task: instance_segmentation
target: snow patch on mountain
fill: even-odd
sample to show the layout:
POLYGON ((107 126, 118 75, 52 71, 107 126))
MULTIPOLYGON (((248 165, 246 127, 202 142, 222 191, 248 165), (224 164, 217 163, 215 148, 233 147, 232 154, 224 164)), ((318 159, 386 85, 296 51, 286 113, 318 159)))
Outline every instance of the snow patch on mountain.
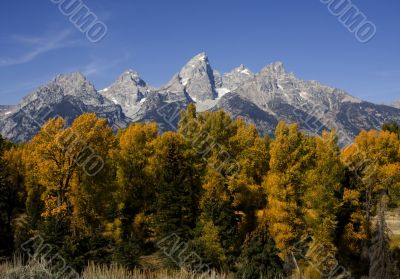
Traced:
POLYGON ((150 87, 135 70, 127 70, 111 85, 97 92, 92 84, 80 73, 58 76, 51 82, 24 98, 18 106, 11 108, 0 105, 0 130, 3 135, 17 141, 23 141, 32 137, 40 129, 34 119, 49 106, 54 110, 54 115, 66 116, 69 122, 82 113, 93 112, 108 119, 110 123, 122 122, 126 124, 130 121, 157 121, 161 131, 175 129, 179 119, 179 112, 194 101, 198 112, 224 109, 234 117, 241 116, 247 121, 255 124, 260 132, 271 134, 280 119, 290 123, 298 122, 301 130, 311 134, 319 134, 324 130, 336 129, 341 138, 350 140, 363 129, 379 129, 381 124, 390 120, 400 121, 400 108, 399 102, 392 107, 368 103, 354 97, 342 90, 323 85, 318 82, 298 79, 294 74, 286 71, 282 62, 276 62, 266 66, 259 73, 254 73, 243 64, 238 67, 222 75, 211 67, 208 57, 205 53, 200 53, 189 60, 167 84, 158 88, 150 87), (33 120, 25 117, 25 111, 32 115, 33 120))
POLYGON ((216 99, 219 99, 225 95, 226 94, 231 92, 232 91, 226 88, 217 88, 216 90, 218 94, 218 98, 216 99))
POLYGON ((362 101, 362 100, 347 94, 342 98, 342 102, 358 103, 361 103, 362 101))
POLYGON ((132 117, 136 113, 140 107, 140 101, 153 89, 145 83, 141 78, 139 74, 135 71, 130 69, 121 74, 115 82, 103 90, 99 91, 103 96, 110 100, 115 104, 120 105, 123 111, 128 117, 132 117))

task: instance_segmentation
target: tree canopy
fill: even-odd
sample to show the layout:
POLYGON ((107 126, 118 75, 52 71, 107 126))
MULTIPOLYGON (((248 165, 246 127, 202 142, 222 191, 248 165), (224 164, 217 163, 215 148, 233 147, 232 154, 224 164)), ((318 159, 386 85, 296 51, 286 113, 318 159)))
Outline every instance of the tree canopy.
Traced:
POLYGON ((350 146, 341 151, 335 131, 325 131, 319 136, 310 136, 301 132, 297 124, 278 123, 274 138, 259 135, 256 127, 239 118, 234 120, 224 111, 197 113, 194 105, 190 105, 181 115, 178 131, 160 134, 155 123, 135 123, 114 135, 106 120, 91 114, 80 115, 68 128, 63 118, 50 119, 30 142, 14 145, 0 137, 0 257, 11 257, 14 252, 21 252, 20 245, 32 237, 42 236, 48 244, 54 246, 73 267, 81 269, 89 262, 121 264, 130 268, 143 266, 146 257, 161 257, 174 266, 200 270, 194 261, 183 261, 195 256, 202 261, 201 270, 207 267, 236 273, 239 278, 279 277, 298 274, 320 278, 341 266, 354 277, 395 278, 395 268, 400 259, 396 257, 386 221, 387 212, 399 206, 400 182, 400 127, 394 123, 385 124, 382 131, 362 131, 350 146), (167 254, 165 247, 160 251, 159 243, 175 237, 179 240, 167 254))

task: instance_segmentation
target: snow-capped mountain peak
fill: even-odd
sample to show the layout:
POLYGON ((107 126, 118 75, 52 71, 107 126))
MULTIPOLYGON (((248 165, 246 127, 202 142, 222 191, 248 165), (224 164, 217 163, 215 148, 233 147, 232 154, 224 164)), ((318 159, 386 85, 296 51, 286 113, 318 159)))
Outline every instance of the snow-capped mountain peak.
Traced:
POLYGON ((251 70, 246 67, 243 64, 238 67, 234 69, 230 72, 225 74, 222 78, 222 87, 226 88, 230 90, 234 90, 239 87, 239 86, 245 82, 250 80, 250 79, 254 78, 254 75, 251 70))
POLYGON ((184 92, 190 96, 194 100, 198 101, 202 101, 210 99, 214 99, 217 97, 216 88, 216 84, 214 72, 210 65, 207 54, 203 52, 195 56, 191 59, 189 61, 180 71, 167 85, 164 89, 167 91, 176 92, 184 92))
POLYGON ((208 56, 205 52, 201 52, 203 53, 200 53, 191 59, 193 60, 197 60, 203 62, 207 62, 208 64, 208 56))
POLYGON ((119 77, 116 83, 124 83, 128 86, 131 85, 135 86, 140 86, 144 87, 146 86, 146 82, 140 77, 139 73, 133 70, 130 69, 126 71, 121 75, 119 77))
POLYGON ((254 75, 251 71, 251 70, 246 67, 246 66, 242 64, 237 68, 233 70, 239 73, 251 76, 254 75))
POLYGON ((145 97, 151 89, 144 80, 142 80, 138 72, 130 69, 126 71, 121 75, 120 75, 115 82, 106 88, 99 92, 108 99, 117 104, 121 106, 124 112, 128 117, 132 117, 136 113, 140 106, 141 100, 145 98, 145 97))
POLYGON ((261 133, 272 134, 279 120, 299 123, 301 129, 310 134, 319 134, 324 130, 337 129, 341 145, 348 143, 363 129, 379 129, 384 122, 393 121, 400 121, 400 107, 398 103, 392 107, 365 102, 339 89, 323 85, 316 81, 301 80, 292 73, 286 72, 282 62, 277 62, 264 67, 260 72, 255 74, 243 64, 224 75, 212 69, 208 57, 205 53, 200 53, 188 61, 167 85, 157 89, 148 86, 135 70, 126 70, 109 86, 98 92, 90 81, 79 72, 57 76, 54 80, 38 89, 23 99, 19 105, 12 107, 0 107, 0 131, 4 136, 17 141, 23 141, 32 137, 38 130, 43 120, 59 115, 65 117, 69 123, 80 114, 87 112, 93 112, 108 119, 111 124, 122 123, 122 127, 130 121, 156 121, 162 131, 175 129, 179 120, 179 112, 192 102, 196 102, 197 111, 214 111, 222 108, 234 117, 239 116, 256 125, 261 133))

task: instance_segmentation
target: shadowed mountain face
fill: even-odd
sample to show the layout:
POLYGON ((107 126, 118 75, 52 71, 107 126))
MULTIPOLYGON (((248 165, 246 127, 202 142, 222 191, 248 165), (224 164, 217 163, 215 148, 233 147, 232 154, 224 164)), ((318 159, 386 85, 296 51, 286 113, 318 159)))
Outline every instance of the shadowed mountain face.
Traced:
POLYGON ((302 130, 312 135, 319 134, 324 130, 337 129, 341 146, 348 144, 363 129, 379 129, 384 122, 393 121, 400 121, 400 104, 392 106, 377 105, 360 100, 341 90, 323 85, 316 81, 306 81, 298 79, 293 73, 286 72, 282 63, 278 62, 267 66, 258 73, 254 73, 242 65, 223 75, 212 68, 206 53, 201 53, 190 60, 165 86, 154 88, 150 86, 133 70, 126 71, 110 86, 97 92, 92 84, 80 73, 59 76, 23 99, 19 105, 13 107, 5 106, 0 107, 0 132, 6 137, 16 141, 24 141, 30 139, 47 119, 59 115, 65 117, 70 124, 81 113, 94 112, 101 117, 105 117, 114 128, 125 127, 130 122, 138 122, 157 121, 161 131, 175 130, 179 119, 179 113, 191 102, 196 103, 198 111, 212 111, 223 109, 235 117, 241 117, 250 123, 254 123, 262 134, 272 134, 279 120, 283 120, 290 123, 297 122, 302 130))

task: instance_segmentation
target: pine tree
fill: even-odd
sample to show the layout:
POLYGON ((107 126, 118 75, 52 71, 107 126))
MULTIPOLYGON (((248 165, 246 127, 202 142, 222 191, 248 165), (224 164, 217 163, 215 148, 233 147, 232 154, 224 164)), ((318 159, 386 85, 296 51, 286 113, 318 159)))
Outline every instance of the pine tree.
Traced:
POLYGON ((166 132, 154 144, 154 150, 156 150, 153 163, 155 176, 158 181, 156 188, 156 203, 155 201, 156 211, 155 218, 157 235, 160 239, 171 234, 176 234, 183 240, 189 240, 193 234, 193 230, 195 226, 196 222, 200 191, 200 182, 199 175, 196 171, 197 163, 192 151, 188 147, 181 135, 171 132, 166 132))
POLYGON ((276 278, 278 278, 283 275, 283 263, 278 255, 279 251, 276 249, 274 241, 270 236, 266 225, 261 225, 257 229, 252 232, 246 239, 242 247, 242 252, 239 261, 239 268, 236 277, 242 279, 276 278))

